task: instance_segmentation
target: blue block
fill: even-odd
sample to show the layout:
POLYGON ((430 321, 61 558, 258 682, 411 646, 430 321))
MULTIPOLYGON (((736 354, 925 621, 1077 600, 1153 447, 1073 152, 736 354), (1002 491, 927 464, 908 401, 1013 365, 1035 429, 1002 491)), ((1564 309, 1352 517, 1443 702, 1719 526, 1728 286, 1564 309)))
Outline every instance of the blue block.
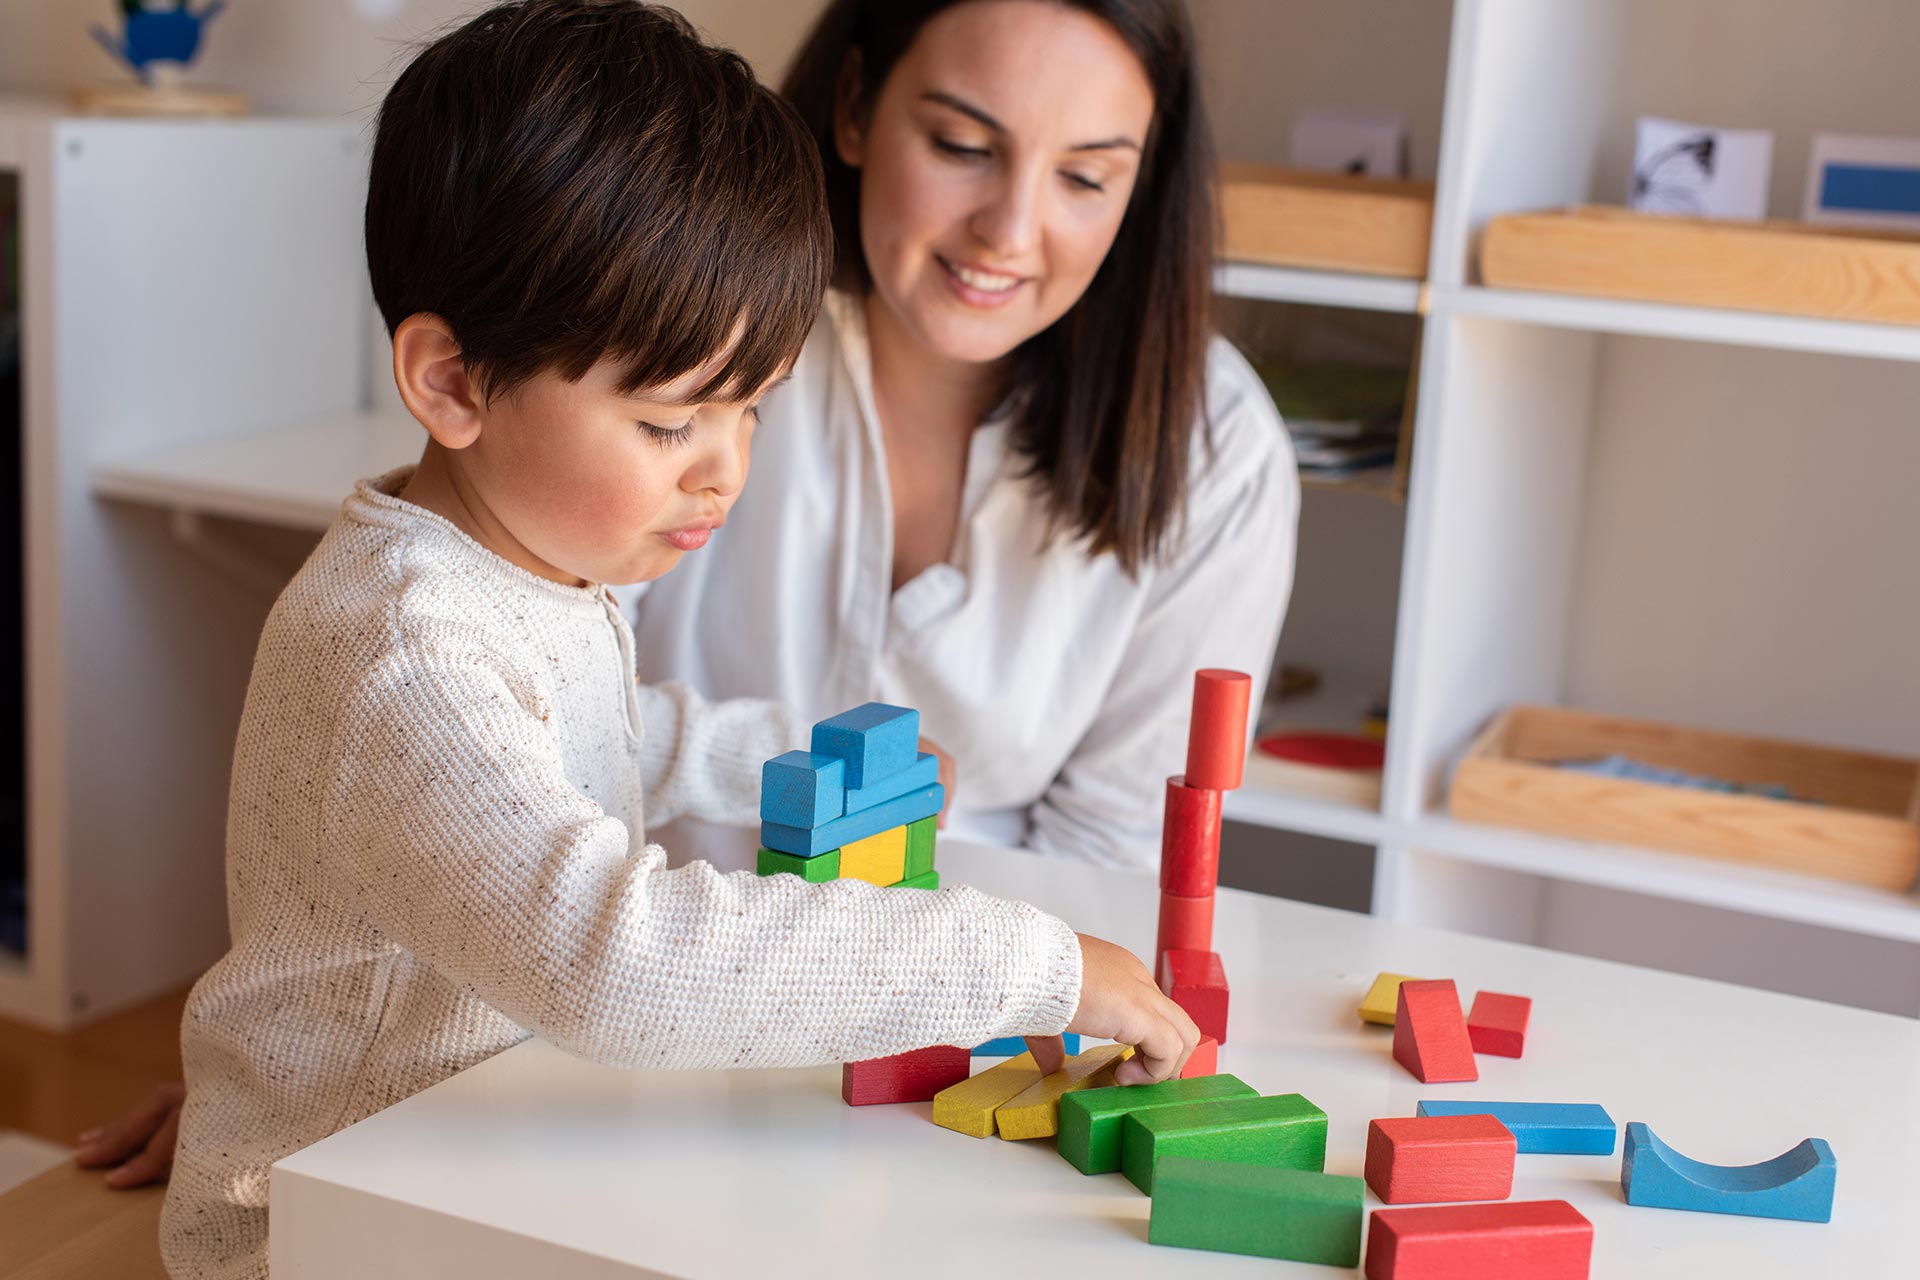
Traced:
POLYGON ((918 754, 919 712, 882 703, 868 703, 815 724, 810 745, 814 754, 834 756, 845 761, 845 786, 855 790, 866 788, 914 765, 918 754))
POLYGON ((1419 1116, 1489 1115, 1500 1121, 1516 1137, 1518 1154, 1611 1155, 1615 1148, 1617 1124, 1600 1105, 1523 1102, 1421 1100, 1416 1111, 1419 1116))
POLYGON ((937 815, 944 802, 944 788, 937 785, 915 791, 860 812, 847 815, 812 829, 769 822, 761 823, 761 844, 768 848, 801 857, 812 857, 920 819, 937 815))
MULTIPOLYGON (((991 1056, 1010 1057, 1026 1052, 1027 1046, 1023 1037, 1002 1037, 975 1047, 971 1052, 971 1056, 991 1056)), ((1079 1033, 1069 1033, 1063 1036, 1065 1051, 1069 1057, 1080 1053, 1081 1037, 1079 1033)))
POLYGON ((1688 1159, 1661 1142, 1643 1122, 1627 1124, 1621 1182, 1626 1201, 1631 1205, 1826 1223, 1831 1219, 1838 1165, 1828 1144, 1822 1139, 1808 1139, 1776 1158, 1749 1166, 1715 1166, 1688 1159))
POLYGON ((920 754, 916 762, 904 770, 861 788, 846 789, 844 812, 850 814, 865 810, 913 790, 932 786, 938 782, 938 758, 930 754, 920 754))
POLYGON ((844 762, 837 757, 823 756, 801 751, 791 751, 765 762, 762 769, 760 817, 764 820, 797 827, 811 828, 840 817, 845 813, 844 762))

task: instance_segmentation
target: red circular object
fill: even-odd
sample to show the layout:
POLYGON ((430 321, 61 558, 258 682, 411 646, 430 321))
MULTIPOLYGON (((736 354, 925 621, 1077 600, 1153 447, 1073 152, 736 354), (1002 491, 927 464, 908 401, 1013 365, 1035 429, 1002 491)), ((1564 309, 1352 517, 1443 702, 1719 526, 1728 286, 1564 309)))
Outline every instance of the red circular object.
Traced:
POLYGON ((1320 767, 1355 770, 1380 769, 1384 764, 1385 747, 1383 743, 1353 735, 1333 733, 1282 733, 1262 737, 1256 745, 1263 754, 1291 762, 1320 767))

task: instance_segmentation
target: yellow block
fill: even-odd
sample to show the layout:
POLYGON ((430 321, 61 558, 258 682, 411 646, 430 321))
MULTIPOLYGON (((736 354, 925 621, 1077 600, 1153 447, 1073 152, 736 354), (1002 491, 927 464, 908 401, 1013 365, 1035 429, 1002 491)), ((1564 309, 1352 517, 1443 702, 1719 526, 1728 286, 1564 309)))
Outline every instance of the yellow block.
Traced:
POLYGON ((975 1137, 990 1137, 995 1131, 994 1114, 998 1108, 1043 1079, 1030 1051, 1009 1059, 935 1094, 931 1118, 937 1125, 975 1137))
POLYGON ((881 886, 892 886, 904 878, 907 842, 907 828, 903 825, 867 838, 841 846, 840 878, 865 880, 881 886))
POLYGON ((1094 1047, 1070 1059, 1061 1070, 1043 1078, 998 1108, 994 1114, 999 1136, 1007 1141, 1056 1136, 1058 1132, 1058 1115, 1061 1095, 1078 1090, 1114 1085, 1114 1072, 1120 1063, 1133 1055, 1133 1046, 1109 1044, 1094 1047))
POLYGON ((1402 982, 1418 980, 1407 975, 1383 972, 1378 975, 1358 1008, 1359 1017, 1364 1021, 1387 1026, 1395 1025, 1398 991, 1402 982))

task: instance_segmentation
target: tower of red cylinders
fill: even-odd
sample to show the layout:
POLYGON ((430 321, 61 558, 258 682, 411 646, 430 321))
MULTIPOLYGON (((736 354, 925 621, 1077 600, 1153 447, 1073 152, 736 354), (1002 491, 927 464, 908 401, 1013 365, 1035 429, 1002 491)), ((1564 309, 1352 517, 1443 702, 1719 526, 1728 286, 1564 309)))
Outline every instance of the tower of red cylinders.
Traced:
POLYGON ((1163 831, 1160 908, 1156 949, 1158 985, 1193 1018, 1203 1036, 1224 1044, 1227 1031, 1228 984, 1219 958, 1212 948, 1212 924, 1221 834, 1222 794, 1242 784, 1252 683, 1247 673, 1204 668, 1196 673, 1186 772, 1167 779, 1163 831))

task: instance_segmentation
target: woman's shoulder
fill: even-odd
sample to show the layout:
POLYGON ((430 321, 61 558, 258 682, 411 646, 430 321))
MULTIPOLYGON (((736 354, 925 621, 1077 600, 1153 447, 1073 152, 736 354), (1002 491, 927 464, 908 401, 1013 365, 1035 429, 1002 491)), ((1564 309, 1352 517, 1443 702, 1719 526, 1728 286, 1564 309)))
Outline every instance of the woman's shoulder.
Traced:
POLYGON ((1191 497, 1197 514, 1206 512, 1214 504, 1254 490, 1297 491, 1297 473, 1290 437, 1268 391, 1248 360, 1224 336, 1214 335, 1207 351, 1204 420, 1194 434, 1191 497))

